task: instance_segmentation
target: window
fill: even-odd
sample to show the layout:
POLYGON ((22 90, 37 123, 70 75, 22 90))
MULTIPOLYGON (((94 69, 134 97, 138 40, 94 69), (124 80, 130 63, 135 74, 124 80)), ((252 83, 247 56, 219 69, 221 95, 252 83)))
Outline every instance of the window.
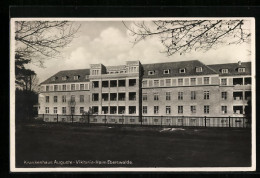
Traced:
POLYGON ((180 70, 179 68, 179 73, 185 73, 185 68, 181 68, 180 70))
POLYGON ((102 93, 102 101, 108 101, 108 97, 109 97, 108 93, 102 93))
POLYGON ((209 114, 209 107, 210 106, 206 105, 204 107, 204 114, 209 114))
POLYGON ((62 85, 62 90, 65 91, 66 91, 66 85, 62 85))
POLYGON ((80 102, 84 102, 84 95, 80 95, 80 102))
POLYGON ((75 107, 71 107, 71 114, 75 114, 75 107))
POLYGON ((143 113, 142 111, 143 114, 147 114, 147 106, 143 106, 143 111, 142 109, 143 113))
POLYGON ((66 114, 66 107, 62 107, 62 114, 66 114))
POLYGON ((171 106, 166 106, 166 114, 171 114, 171 106))
POLYGON ((171 79, 166 79, 166 86, 170 86, 171 84, 171 79))
POLYGON ((92 101, 98 101, 99 99, 99 94, 97 93, 93 93, 92 96, 92 101))
POLYGON ((196 72, 202 72, 202 67, 196 67, 196 72))
POLYGON ((158 93, 154 93, 154 100, 159 100, 159 94, 158 93))
POLYGON ((227 112, 227 106, 221 106, 221 108, 222 114, 226 114, 227 112))
POLYGON ((100 70, 98 69, 92 69, 92 75, 99 75, 100 70))
POLYGON ((46 91, 49 91, 49 86, 46 86, 46 91))
POLYGON ((117 87, 117 80, 110 80, 110 87, 117 87))
POLYGON ((228 69, 222 69, 221 72, 224 73, 228 73, 228 69))
POLYGON ((204 91, 204 100, 208 100, 209 98, 209 91, 204 91))
POLYGON ((196 100, 196 91, 191 91, 191 100, 196 100))
POLYGON ((166 92, 166 100, 171 100, 171 92, 166 92))
MULTIPOLYGON (((124 80, 118 80, 118 86, 121 87, 125 87, 126 85, 126 81, 124 80)), ((129 82, 130 82, 130 81, 129 80, 129 82)))
POLYGON ((75 89, 75 84, 71 84, 71 90, 74 91, 75 89))
POLYGON ((71 95, 71 102, 75 102, 75 95, 71 95))
POLYGON ((85 79, 89 79, 89 75, 85 75, 85 79))
POLYGON ((178 80, 178 85, 181 86, 183 85, 183 79, 181 78, 179 79, 178 80))
POLYGON ((178 100, 183 100, 183 92, 178 92, 178 100))
POLYGON ((209 84, 209 77, 204 77, 204 84, 209 84))
POLYGON ((57 114, 57 107, 54 107, 54 114, 57 114))
POLYGON ((109 87, 109 82, 107 81, 102 81, 102 87, 105 88, 109 87))
POLYGON ((169 70, 164 70, 164 72, 162 73, 166 74, 170 74, 170 70, 168 69, 169 70))
POLYGON ((191 78, 190 81, 191 86, 192 85, 196 85, 196 78, 191 78))
POLYGON ((243 78, 233 78, 233 85, 243 85, 243 78))
POLYGON ((191 113, 194 113, 192 114, 196 113, 196 106, 191 106, 191 113))
POLYGON ((93 81, 92 84, 92 88, 99 88, 99 81, 93 81))
POLYGON ((136 86, 136 79, 129 79, 129 86, 136 86))
POLYGON ((159 112, 159 106, 154 106, 154 114, 158 114, 159 112))
POLYGON ((234 100, 243 100, 243 92, 233 92, 233 96, 234 100))
POLYGON ((49 112, 49 107, 45 107, 45 113, 48 114, 49 112))
POLYGON ((227 85, 227 78, 222 78, 221 81, 221 85, 227 85))
POLYGON ((46 103, 49 103, 49 96, 47 96, 45 97, 46 103))
POLYGON ((67 80, 67 76, 63 76, 62 79, 63 81, 67 80))
POLYGON ((118 93, 118 100, 121 101, 125 101, 125 93, 118 93))
POLYGON ((110 101, 116 101, 117 99, 117 93, 110 93, 110 101))
POLYGON ((62 102, 65 103, 66 101, 66 95, 63 95, 62 98, 62 102))
POLYGON ((143 101, 147 101, 147 93, 143 93, 142 95, 142 99, 143 101))
POLYGON ((54 103, 57 103, 57 96, 54 96, 54 103))
POLYGON ((238 68, 238 72, 245 72, 245 68, 238 68))
POLYGON ((129 106, 129 114, 136 114, 136 106, 129 106))
POLYGON ((84 113, 84 107, 80 107, 80 112, 81 114, 84 113))
POLYGON ((154 86, 157 86, 155 87, 159 86, 159 80, 154 80, 154 86))
POLYGON ((251 98, 251 91, 245 91, 245 98, 246 100, 250 100, 251 98))
POLYGON ((58 85, 54 85, 54 91, 58 91, 58 85))
POLYGON ((136 92, 129 92, 129 100, 136 100, 136 92))
POLYGON ((79 76, 77 74, 75 77, 74 75, 74 80, 78 80, 79 78, 79 76))
POLYGON ((118 106, 118 114, 125 114, 125 106, 118 106))
POLYGON ((80 90, 84 90, 84 84, 80 84, 80 90))
POLYGON ((147 87, 147 80, 146 80, 142 82, 142 86, 145 87, 147 87))
POLYGON ((55 81, 56 79, 56 77, 52 77, 51 80, 51 81, 55 81))
POLYGON ((244 84, 247 85, 251 85, 251 77, 248 77, 244 78, 244 84))
POLYGON ((182 114, 183 112, 183 106, 178 106, 178 114, 182 114))
POLYGON ((155 71, 148 71, 148 75, 154 75, 155 73, 155 71))
POLYGON ((221 94, 221 98, 224 100, 228 99, 227 98, 227 92, 222 92, 221 94))

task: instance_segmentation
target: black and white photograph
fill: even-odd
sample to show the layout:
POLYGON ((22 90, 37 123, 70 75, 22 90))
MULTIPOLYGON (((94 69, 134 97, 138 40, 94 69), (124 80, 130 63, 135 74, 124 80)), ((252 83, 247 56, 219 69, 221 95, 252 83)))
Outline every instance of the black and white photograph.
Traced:
POLYGON ((256 170, 255 134, 255 19, 248 17, 202 18, 183 18, 12 18, 10 26, 11 31, 10 42, 10 172, 63 172, 140 171, 185 171, 252 171, 256 170))

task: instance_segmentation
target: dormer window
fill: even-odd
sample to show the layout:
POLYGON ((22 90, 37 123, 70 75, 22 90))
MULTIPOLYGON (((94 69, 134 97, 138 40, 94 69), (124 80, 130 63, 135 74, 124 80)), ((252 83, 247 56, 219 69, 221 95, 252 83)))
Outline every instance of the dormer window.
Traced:
POLYGON ((228 69, 222 69, 221 72, 224 73, 228 73, 228 69))
POLYGON ((245 72, 245 68, 244 67, 242 68, 238 68, 238 72, 245 72))
POLYGON ((67 76, 63 76, 62 79, 63 81, 67 80, 67 76))
POLYGON ((164 70, 163 74, 170 74, 170 70, 168 69, 169 70, 164 70))
POLYGON ((155 71, 148 71, 148 75, 154 75, 155 73, 155 71))
POLYGON ((202 72, 202 67, 196 67, 196 72, 202 72))
POLYGON ((53 77, 52 76, 51 81, 55 81, 57 78, 58 77, 53 77))
POLYGON ((89 75, 87 75, 86 74, 85 79, 89 79, 89 75))
POLYGON ((181 68, 180 70, 179 68, 179 73, 185 73, 185 71, 186 73, 185 68, 181 68))
POLYGON ((77 74, 75 77, 74 75, 74 80, 78 80, 79 78, 79 76, 77 74))

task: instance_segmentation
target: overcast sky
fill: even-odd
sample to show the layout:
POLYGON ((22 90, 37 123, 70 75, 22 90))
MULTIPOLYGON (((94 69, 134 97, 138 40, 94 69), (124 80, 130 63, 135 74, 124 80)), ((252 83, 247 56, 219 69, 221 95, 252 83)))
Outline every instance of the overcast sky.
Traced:
POLYGON ((61 53, 62 57, 55 59, 46 60, 44 64, 46 68, 41 68, 31 65, 28 67, 33 69, 37 73, 40 83, 61 70, 82 69, 89 68, 90 64, 101 63, 105 65, 118 65, 125 64, 125 61, 132 60, 140 60, 141 63, 151 63, 166 62, 192 60, 197 59, 206 64, 211 64, 235 62, 242 61, 250 61, 250 45, 248 44, 224 46, 215 50, 213 49, 207 52, 192 52, 188 54, 181 55, 177 54, 168 57, 165 53, 160 52, 163 48, 158 38, 152 38, 142 41, 136 45, 133 45, 132 41, 128 34, 127 30, 121 21, 101 21, 97 22, 75 22, 76 24, 80 23, 81 27, 77 35, 78 37, 71 42, 68 47, 64 48, 61 53))

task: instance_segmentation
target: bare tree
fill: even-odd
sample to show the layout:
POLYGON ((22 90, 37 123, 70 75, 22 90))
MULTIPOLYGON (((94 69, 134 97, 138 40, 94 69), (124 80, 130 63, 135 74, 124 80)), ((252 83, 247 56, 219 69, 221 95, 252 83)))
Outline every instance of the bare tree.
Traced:
POLYGON ((236 20, 161 20, 149 22, 134 22, 130 25, 127 25, 126 22, 122 22, 129 31, 130 31, 130 35, 134 37, 133 43, 135 44, 149 37, 158 36, 165 49, 163 52, 170 56, 177 53, 181 55, 189 52, 193 50, 197 51, 199 50, 206 51, 212 48, 215 48, 221 45, 239 44, 244 42, 248 43, 250 40, 250 30, 245 23, 250 23, 244 20, 236 20))
POLYGON ((29 69, 25 69, 25 65, 31 63, 43 67, 44 60, 48 58, 52 58, 58 56, 61 49, 65 47, 74 39, 77 32, 81 25, 75 25, 71 22, 65 21, 15 21, 15 57, 16 79, 16 84, 19 86, 25 85, 26 83, 27 76, 32 76, 27 73, 35 73, 29 69))

